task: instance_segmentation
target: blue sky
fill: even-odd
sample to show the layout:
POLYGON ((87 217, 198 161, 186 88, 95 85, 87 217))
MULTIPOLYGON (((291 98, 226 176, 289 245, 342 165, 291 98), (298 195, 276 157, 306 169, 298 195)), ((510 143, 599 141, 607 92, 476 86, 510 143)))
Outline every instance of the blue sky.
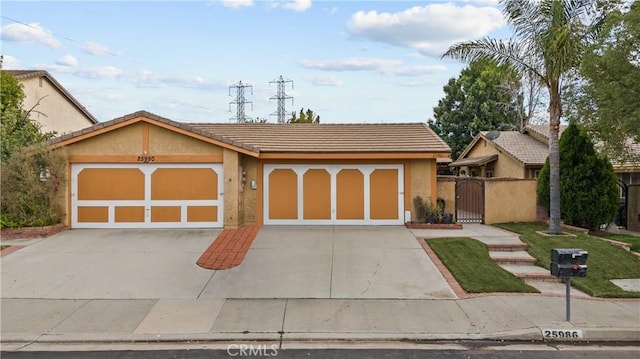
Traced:
POLYGON ((229 105, 236 93, 228 88, 239 81, 252 85, 245 97, 254 105, 246 104, 246 116, 265 118, 275 123, 276 101, 268 99, 276 94, 276 85, 269 82, 281 76, 294 82, 286 86, 286 93, 294 98, 286 102, 287 111, 298 111, 302 107, 314 110, 324 123, 355 122, 424 122, 433 117, 433 108, 444 95, 442 89, 450 77, 457 77, 465 64, 450 60, 440 60, 440 55, 453 43, 485 36, 504 37, 508 32, 495 0, 437 1, 271 1, 232 0, 184 2, 152 1, 71 2, 53 1, 1 1, 1 38, 4 69, 46 69, 102 122, 140 110, 146 110, 174 120, 188 122, 229 122, 235 115, 235 107, 229 105))

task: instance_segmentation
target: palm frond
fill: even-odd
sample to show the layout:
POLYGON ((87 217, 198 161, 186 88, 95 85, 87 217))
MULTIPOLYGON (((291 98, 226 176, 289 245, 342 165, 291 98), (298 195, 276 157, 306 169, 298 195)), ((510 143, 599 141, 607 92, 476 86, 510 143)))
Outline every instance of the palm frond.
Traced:
POLYGON ((531 52, 525 44, 514 40, 508 41, 484 37, 478 40, 458 43, 451 46, 440 58, 447 57, 467 62, 471 62, 477 60, 487 60, 492 61, 500 65, 510 66, 520 73, 528 72, 533 73, 537 78, 544 79, 543 73, 540 69, 541 62, 533 57, 537 52, 531 52))

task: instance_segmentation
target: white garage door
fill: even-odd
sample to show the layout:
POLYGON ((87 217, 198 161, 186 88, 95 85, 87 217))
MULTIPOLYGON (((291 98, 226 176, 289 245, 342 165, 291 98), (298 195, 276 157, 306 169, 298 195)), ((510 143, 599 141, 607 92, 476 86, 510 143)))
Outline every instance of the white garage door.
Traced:
POLYGON ((207 228, 223 226, 223 181, 222 164, 73 164, 71 190, 72 228, 207 228))
POLYGON ((270 165, 264 165, 264 223, 276 225, 304 224, 383 225, 396 225, 403 224, 404 214, 404 177, 402 165, 270 165))

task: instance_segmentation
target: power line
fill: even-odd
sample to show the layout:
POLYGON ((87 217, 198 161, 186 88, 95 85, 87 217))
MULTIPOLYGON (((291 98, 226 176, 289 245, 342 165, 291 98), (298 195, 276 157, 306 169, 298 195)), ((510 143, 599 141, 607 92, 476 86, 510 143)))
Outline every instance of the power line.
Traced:
MULTIPOLYGON (((28 27, 39 31, 43 31, 43 29, 41 28, 36 27, 32 25, 12 18, 2 15, 0 16, 5 19, 28 27)), ((49 32, 50 34, 68 41, 83 46, 80 42, 66 36, 54 33, 53 32, 49 32)))

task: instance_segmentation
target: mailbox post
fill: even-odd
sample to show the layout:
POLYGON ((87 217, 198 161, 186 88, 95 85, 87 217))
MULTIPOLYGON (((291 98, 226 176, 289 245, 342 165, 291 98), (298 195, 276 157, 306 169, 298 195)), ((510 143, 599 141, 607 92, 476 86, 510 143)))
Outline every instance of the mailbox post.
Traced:
POLYGON ((551 250, 551 275, 565 279, 566 289, 566 321, 570 321, 571 314, 570 307, 570 297, 571 277, 586 277, 587 271, 587 264, 588 252, 582 249, 562 249, 556 248, 551 250))

